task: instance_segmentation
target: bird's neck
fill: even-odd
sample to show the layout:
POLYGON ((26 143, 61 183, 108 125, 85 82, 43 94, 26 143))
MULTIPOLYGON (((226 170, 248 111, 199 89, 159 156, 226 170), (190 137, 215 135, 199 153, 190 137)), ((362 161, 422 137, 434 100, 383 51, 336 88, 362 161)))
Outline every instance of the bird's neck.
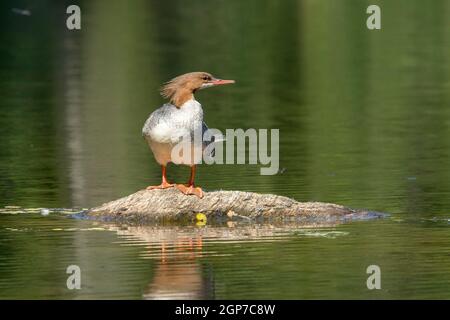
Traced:
POLYGON ((171 102, 178 108, 179 108, 186 102, 194 99, 193 91, 191 89, 185 88, 179 88, 174 94, 171 99, 171 102))

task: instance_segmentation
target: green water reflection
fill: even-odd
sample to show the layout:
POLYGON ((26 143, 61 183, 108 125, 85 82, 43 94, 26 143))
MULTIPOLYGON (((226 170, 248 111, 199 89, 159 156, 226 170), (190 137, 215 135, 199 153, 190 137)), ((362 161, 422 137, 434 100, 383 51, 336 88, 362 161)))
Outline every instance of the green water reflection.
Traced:
MULTIPOLYGON (((90 228, 93 222, 18 214, 0 216, 0 297, 114 297, 131 298, 154 297, 164 279, 189 275, 197 295, 224 298, 311 298, 324 297, 365 298, 449 297, 449 276, 450 160, 450 1, 438 0, 426 3, 416 0, 378 1, 237 1, 143 1, 1 1, 0 14, 0 207, 11 205, 26 207, 89 207, 133 192, 159 180, 159 169, 139 132, 148 114, 163 103, 156 89, 173 75, 200 69, 238 82, 233 86, 202 91, 196 97, 203 104, 208 125, 214 128, 280 128, 280 164, 284 173, 273 176, 259 176, 259 167, 246 165, 200 166, 197 182, 206 189, 232 189, 276 193, 303 201, 317 200, 392 213, 393 219, 332 227, 346 235, 334 238, 305 237, 290 231, 288 240, 228 244, 204 241, 202 249, 218 253, 167 265, 143 258, 140 246, 120 246, 117 231, 67 232, 50 231, 55 228, 90 228), (65 279, 64 267, 72 260, 80 261, 98 282, 74 295, 55 285, 65 279), (375 263, 386 267, 386 290, 374 292, 365 289, 365 266, 375 263), (76 2, 82 7, 82 30, 74 32, 65 29, 65 6, 76 2), (382 31, 368 31, 365 25, 367 5, 376 3, 382 7, 382 31), (37 231, 15 232, 8 229, 35 228, 35 223, 47 226, 37 231), (29 8, 31 16, 14 14, 13 7, 29 8)), ((171 167, 168 175, 175 180, 186 180, 188 169, 171 167)))

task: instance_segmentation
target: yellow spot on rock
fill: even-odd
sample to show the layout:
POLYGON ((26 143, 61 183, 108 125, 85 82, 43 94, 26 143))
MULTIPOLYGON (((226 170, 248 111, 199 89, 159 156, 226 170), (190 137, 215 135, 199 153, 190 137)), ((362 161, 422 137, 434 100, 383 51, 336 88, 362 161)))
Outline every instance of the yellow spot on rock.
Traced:
POLYGON ((206 224, 207 220, 207 218, 205 214, 201 213, 197 213, 196 216, 197 223, 195 224, 198 226, 202 226, 206 224))

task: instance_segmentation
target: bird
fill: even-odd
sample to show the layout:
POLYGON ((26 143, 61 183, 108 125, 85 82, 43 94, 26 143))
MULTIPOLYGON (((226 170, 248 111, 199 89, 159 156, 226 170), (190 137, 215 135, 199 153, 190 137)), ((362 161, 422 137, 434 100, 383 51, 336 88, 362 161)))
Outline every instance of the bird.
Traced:
MULTIPOLYGON (((196 164, 195 157, 191 157, 186 160, 172 159, 172 151, 179 142, 187 135, 193 139, 195 132, 201 132, 203 139, 203 134, 208 128, 203 119, 203 109, 201 104, 195 99, 194 94, 199 90, 216 86, 235 83, 235 80, 225 80, 216 78, 209 73, 205 72, 190 72, 176 77, 161 86, 160 93, 163 98, 169 99, 169 102, 152 112, 146 121, 142 130, 142 134, 153 154, 156 161, 161 167, 162 179, 161 184, 147 187, 147 190, 163 189, 175 187, 186 195, 194 195, 200 198, 204 196, 202 188, 195 185, 196 164), (186 165, 190 167, 190 177, 187 184, 182 184, 170 183, 167 178, 167 166, 170 162, 178 164, 186 165)), ((208 143, 203 142, 199 147, 202 152, 208 143)))

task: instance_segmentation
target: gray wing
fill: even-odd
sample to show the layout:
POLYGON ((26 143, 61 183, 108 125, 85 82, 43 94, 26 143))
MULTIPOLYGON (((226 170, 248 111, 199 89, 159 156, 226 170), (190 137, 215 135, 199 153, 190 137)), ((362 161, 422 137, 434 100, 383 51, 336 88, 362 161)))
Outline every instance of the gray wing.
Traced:
POLYGON ((158 123, 164 119, 169 118, 173 112, 173 108, 175 108, 173 105, 169 104, 164 104, 163 106, 157 109, 152 113, 150 115, 146 121, 142 129, 142 136, 144 136, 149 135, 150 131, 155 127, 159 124, 158 123))

